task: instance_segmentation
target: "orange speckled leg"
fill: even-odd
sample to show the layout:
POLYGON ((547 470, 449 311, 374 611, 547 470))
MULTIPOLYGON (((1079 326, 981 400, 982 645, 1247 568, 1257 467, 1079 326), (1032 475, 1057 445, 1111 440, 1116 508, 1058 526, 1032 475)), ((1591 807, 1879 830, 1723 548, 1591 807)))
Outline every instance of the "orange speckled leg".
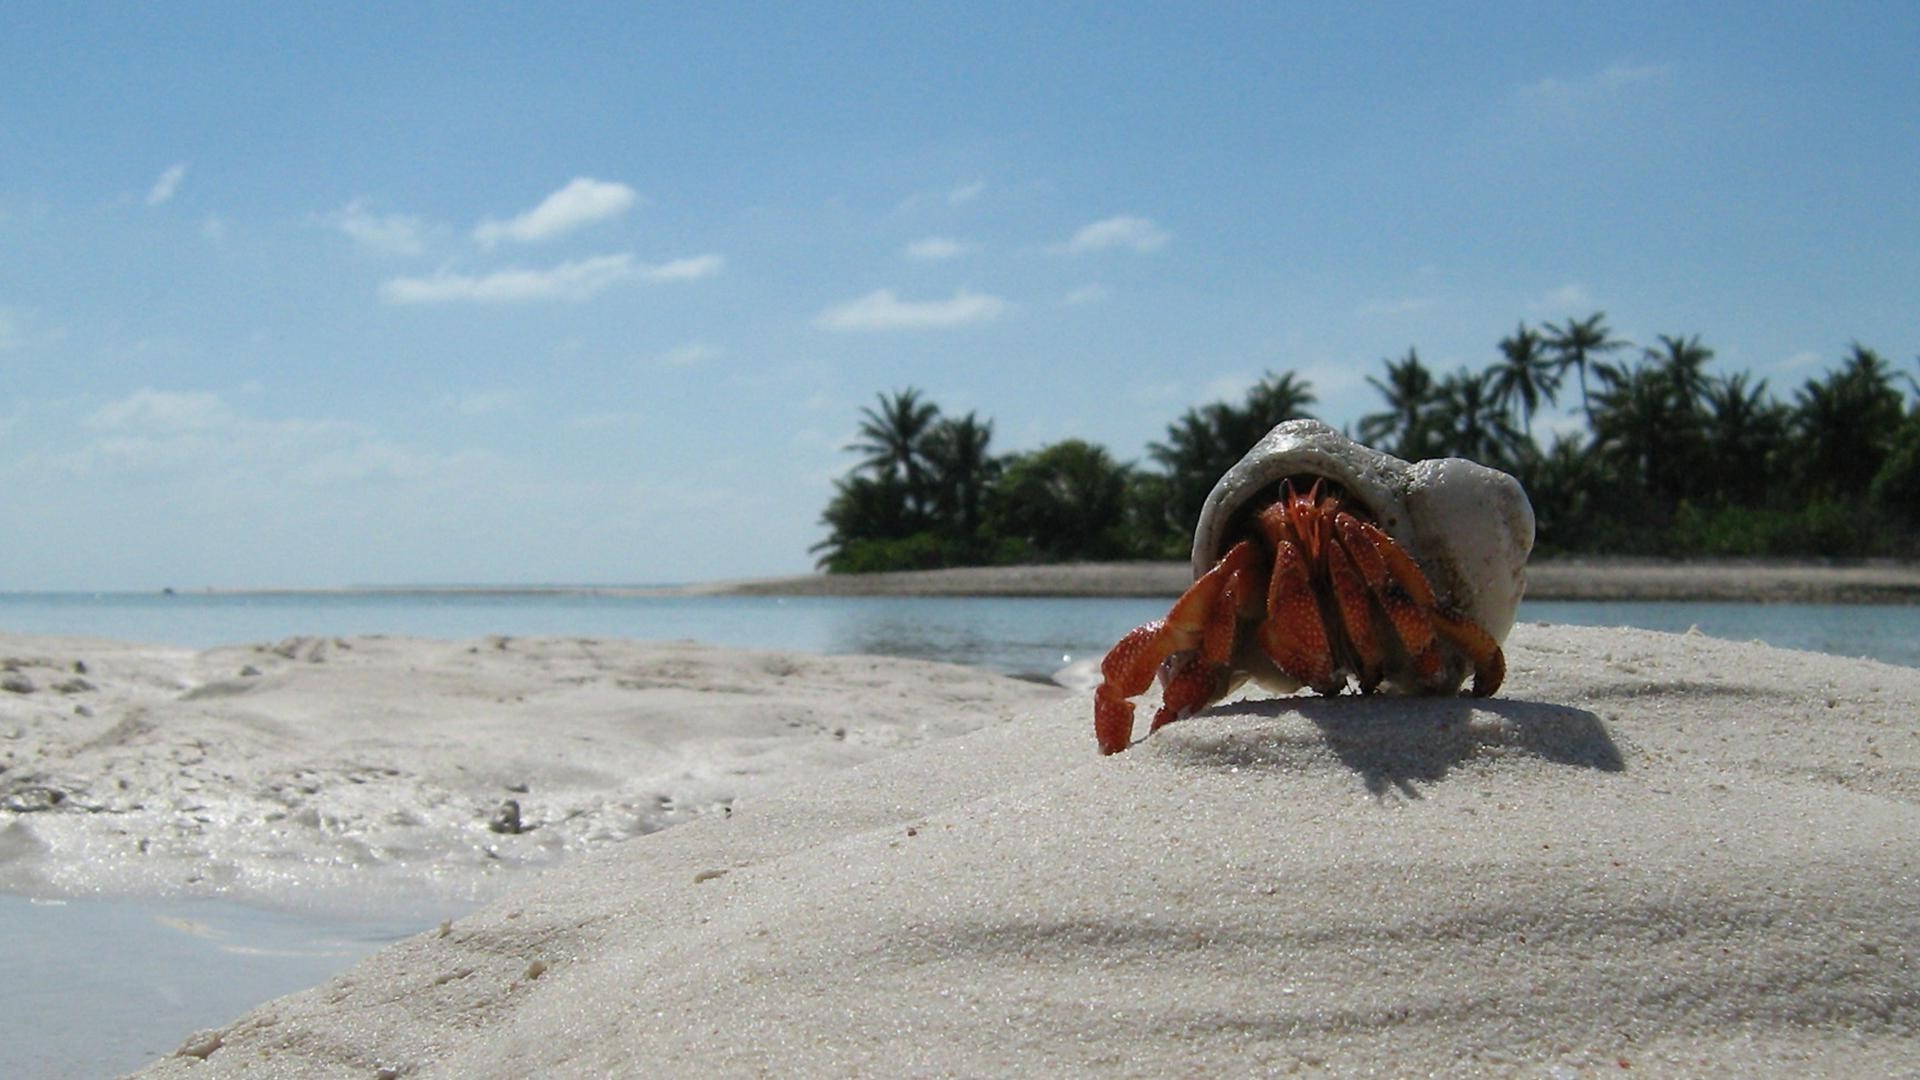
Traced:
POLYGON ((1505 669, 1504 655, 1499 645, 1483 628, 1466 618, 1442 609, 1433 611, 1433 623, 1439 634, 1464 652, 1474 665, 1472 695, 1478 697, 1491 697, 1504 681, 1505 669))
MULTIPOLYGON (((1129 699, 1147 691, 1165 659, 1174 654, 1198 649, 1193 661, 1223 669, 1231 655, 1239 610, 1248 604, 1247 595, 1259 595, 1257 572, 1258 550, 1250 543, 1243 541, 1233 546, 1215 567, 1200 577, 1175 603, 1165 619, 1152 621, 1128 633, 1109 651, 1102 664, 1103 681, 1095 691, 1095 735, 1102 754, 1121 752, 1130 744, 1135 707, 1129 699)), ((1199 676, 1194 674, 1180 693, 1193 695, 1199 676)), ((1187 705, 1187 712, 1208 704, 1208 700, 1187 705)), ((1225 682, 1217 672, 1211 676, 1213 683, 1225 682)))
POLYGON ((1437 688, 1444 676, 1445 670, 1429 611, 1436 601, 1430 584, 1409 555, 1380 528, 1342 513, 1338 522, 1342 537, 1356 556, 1356 560, 1412 663, 1417 683, 1423 688, 1437 688))
POLYGON ((1282 671, 1325 695, 1337 692, 1330 647, 1309 577, 1306 558, 1300 547, 1288 539, 1277 542, 1267 601, 1268 616, 1260 626, 1257 638, 1259 645, 1282 671))
POLYGON ((1211 662, 1205 655, 1195 653, 1178 663, 1163 679, 1163 703, 1157 711, 1149 728, 1150 732, 1189 716, 1224 696, 1231 669, 1228 664, 1211 662))
POLYGON ((1334 595, 1348 642, 1351 646, 1361 693, 1371 693, 1381 682, 1384 654, 1374 631, 1370 589, 1343 544, 1331 543, 1328 547, 1328 567, 1334 595))

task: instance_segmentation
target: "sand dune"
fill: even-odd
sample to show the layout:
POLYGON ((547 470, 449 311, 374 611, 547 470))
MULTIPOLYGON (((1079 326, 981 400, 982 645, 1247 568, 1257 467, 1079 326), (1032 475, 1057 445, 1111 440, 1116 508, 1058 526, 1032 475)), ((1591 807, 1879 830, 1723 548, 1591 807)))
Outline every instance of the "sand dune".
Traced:
MULTIPOLYGON (((1508 685, 1495 701, 1350 699, 1233 703, 1164 730, 1112 759, 1094 755, 1084 697, 1022 708, 964 735, 911 747, 565 863, 480 911, 379 953, 333 981, 191 1038, 148 1076, 903 1075, 1239 1075, 1288 1071, 1560 1075, 1640 1069, 1659 1075, 1911 1075, 1920 1009, 1920 671, 1686 636, 1522 625, 1513 634, 1508 685)), ((875 706, 898 717, 919 707, 903 692, 875 706)))

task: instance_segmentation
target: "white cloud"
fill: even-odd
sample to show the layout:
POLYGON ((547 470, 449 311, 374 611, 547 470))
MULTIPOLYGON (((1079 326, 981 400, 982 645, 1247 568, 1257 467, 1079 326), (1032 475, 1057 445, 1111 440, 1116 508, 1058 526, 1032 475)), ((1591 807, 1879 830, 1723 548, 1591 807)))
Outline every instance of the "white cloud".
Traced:
POLYGON ((1104 302, 1111 298, 1111 290, 1104 285, 1097 283, 1090 283, 1071 290, 1061 300, 1061 305, 1071 307, 1091 305, 1104 302))
POLYGON ((639 274, 649 281, 660 282, 695 280, 717 275, 724 267, 724 257, 710 253, 659 264, 640 266, 639 274))
POLYGON ((445 394, 436 402, 439 408, 464 416, 475 417, 489 416, 512 411, 519 406, 519 397, 511 391, 480 391, 463 394, 445 394))
POLYGON ((84 445, 42 463, 55 470, 85 477, 203 485, 211 489, 274 490, 287 483, 314 486, 375 482, 444 482, 485 475, 500 464, 493 456, 475 451, 442 453, 394 443, 362 423, 310 418, 262 419, 236 411, 216 392, 143 389, 101 406, 83 420, 82 427, 95 435, 84 445))
POLYGON ((210 243, 218 244, 223 242, 227 239, 230 230, 225 220, 215 215, 208 215, 203 219, 201 229, 203 238, 210 243))
POLYGON ((398 214, 378 215, 369 210, 364 200, 355 199, 325 217, 326 221, 363 248, 377 253, 408 256, 424 253, 427 228, 420 218, 398 214))
POLYGON ((474 240, 489 248, 502 240, 529 242, 544 240, 623 213, 637 201, 638 194, 625 184, 578 177, 548 196, 533 208, 505 221, 490 219, 481 222, 474 230, 474 240))
POLYGON ((940 207, 957 208, 974 202, 987 188, 985 181, 974 181, 955 185, 944 190, 935 189, 918 191, 906 197, 897 208, 901 212, 920 212, 929 207, 940 207))
POLYGON ((656 362, 664 366, 673 367, 690 367, 710 361, 722 355, 722 351, 717 347, 701 342, 694 342, 664 352, 656 358, 656 362))
POLYGON ((945 328, 990 321, 1002 314, 1008 305, 1002 298, 961 289, 950 300, 904 301, 891 290, 881 289, 821 313, 815 321, 820 328, 839 331, 856 331, 945 328))
POLYGON ((1555 315, 1591 310, 1597 306, 1585 286, 1574 281, 1550 291, 1532 301, 1531 308, 1537 311, 1549 312, 1555 315))
POLYGON ((465 301, 484 303, 508 303, 538 300, 584 300, 636 272, 631 253, 621 253, 565 262, 544 270, 508 269, 481 275, 458 274, 442 270, 426 277, 392 278, 381 285, 381 297, 393 304, 417 304, 465 301))
POLYGON ((204 430, 232 423, 231 414, 218 395, 208 392, 176 392, 143 388, 126 397, 103 406, 85 418, 84 425, 91 429, 105 431, 137 430, 171 432, 204 430))
POLYGON ((1631 87, 1666 81, 1671 75, 1671 65, 1649 64, 1632 64, 1616 62, 1591 75, 1571 80, 1544 78, 1523 88, 1523 94, 1534 97, 1567 100, 1612 92, 1631 87))
POLYGON ((904 253, 909 258, 925 261, 942 261, 958 257, 969 250, 969 245, 947 237, 931 236, 911 243, 906 247, 904 253))
POLYGON ((61 341, 65 336, 65 330, 56 326, 48 326, 38 321, 32 312, 16 308, 0 307, 0 353, 23 348, 43 346, 61 341))
POLYGON ((1611 116, 1651 89, 1671 82, 1673 72, 1671 66, 1615 63, 1590 74, 1572 79, 1546 78, 1519 87, 1512 98, 1520 119, 1531 124, 1561 125, 1595 121, 1611 116))
POLYGON ((1820 352, 1803 349, 1769 365, 1768 370, 1775 373, 1799 372, 1819 367, 1826 361, 1820 352))
POLYGON ((172 199, 176 194, 186 174, 187 164, 183 162, 174 164, 162 172, 152 185, 145 199, 146 204, 150 206, 158 206, 172 199))
POLYGON ((1363 303, 1355 310, 1355 314, 1362 318, 1398 317, 1417 314, 1430 310, 1438 306, 1438 299, 1432 296, 1414 296, 1405 298, 1373 300, 1363 303))
POLYGON ((1151 252, 1165 246, 1170 239, 1170 235, 1147 218, 1129 215, 1120 215, 1091 223, 1078 230, 1071 239, 1050 249, 1057 254, 1078 254, 1123 248, 1138 252, 1151 252))

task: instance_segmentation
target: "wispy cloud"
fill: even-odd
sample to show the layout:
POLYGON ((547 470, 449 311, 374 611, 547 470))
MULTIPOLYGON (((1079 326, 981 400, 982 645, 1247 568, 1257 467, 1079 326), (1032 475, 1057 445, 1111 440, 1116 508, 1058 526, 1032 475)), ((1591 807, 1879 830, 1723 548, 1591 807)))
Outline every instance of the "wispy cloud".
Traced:
POLYGON ((901 299, 892 290, 881 289, 821 313, 814 322, 823 329, 842 331, 904 330, 948 328, 991 321, 999 317, 1008 306, 1005 299, 961 289, 951 299, 915 301, 901 299))
POLYGON ((425 251, 427 228, 420 218, 397 214, 375 214, 367 206, 365 201, 356 199, 324 217, 324 221, 337 229, 365 250, 383 254, 407 256, 419 255, 425 251))
POLYGON ((1547 77, 1518 87, 1512 99, 1517 118, 1528 124, 1555 127, 1571 124, 1582 125, 1615 116, 1654 89, 1671 83, 1674 73, 1670 65, 1614 63, 1588 75, 1572 78, 1547 77))
POLYGON ((230 229, 225 220, 216 215, 208 215, 202 220, 201 232, 204 239, 211 243, 218 244, 224 242, 228 237, 230 229))
POLYGON ((362 423, 312 418, 261 418, 244 414, 215 392, 142 389, 99 407, 81 421, 89 440, 69 453, 46 460, 49 467, 75 475, 221 486, 241 481, 271 490, 278 485, 327 486, 342 484, 440 481, 484 474, 501 464, 493 455, 470 451, 438 453, 389 441, 362 423))
POLYGON ((1529 307, 1536 311, 1558 315, 1590 310, 1597 306, 1587 288, 1579 282, 1570 282, 1547 292, 1533 299, 1529 307))
POLYGON ((924 261, 943 261, 958 257, 970 250, 969 245, 948 237, 931 236, 909 243, 903 252, 908 258, 924 261))
POLYGON ((381 297, 392 304, 425 304, 461 301, 484 303, 510 303, 540 300, 583 300, 636 273, 635 263, 629 252, 564 262, 547 269, 508 269, 480 275, 462 274, 443 270, 427 276, 394 278, 381 285, 381 297))
POLYGON ((87 428, 100 431, 139 430, 167 432, 202 430, 232 423, 232 415, 219 395, 209 392, 162 391, 150 388, 145 388, 100 407, 82 421, 87 428))
POLYGON ((644 265, 639 268, 639 272, 647 281, 659 282, 697 280, 717 275, 724 268, 724 259, 721 255, 709 253, 659 264, 644 265))
POLYGON ((188 167, 186 163, 182 162, 172 165, 163 171, 152 185, 145 199, 146 205, 157 206, 166 203, 176 195, 184 179, 188 167))
POLYGON ((1111 297, 1111 290, 1103 284, 1091 283, 1073 289, 1063 296, 1060 302, 1063 306, 1074 307, 1103 303, 1111 297))
POLYGON ((0 352, 21 348, 26 344, 27 338, 20 318, 8 309, 0 308, 0 352))
POLYGON ((1631 87, 1664 82, 1672 76, 1671 66, 1662 64, 1633 64, 1616 62, 1592 74, 1575 79, 1543 78, 1522 88, 1523 95, 1538 99, 1566 100, 1619 91, 1631 87))
POLYGON ((514 411, 519 407, 520 397, 512 391, 495 390, 443 395, 436 404, 443 410, 469 417, 485 417, 514 411))
POLYGON ((624 184, 579 176, 549 195, 533 208, 505 221, 490 219, 482 221, 474 230, 474 239, 483 246, 490 247, 504 240, 526 243, 544 240, 623 213, 638 200, 637 192, 624 184))
POLYGON ((719 348, 703 342, 694 342, 668 350, 656 357, 656 362, 661 365, 671 367, 692 367, 715 359, 723 354, 719 348))
POLYGON ((952 206, 958 206, 973 202, 984 192, 986 185, 984 181, 976 181, 958 185, 948 191, 946 198, 948 204, 952 206))
POLYGON ((1165 246, 1171 238, 1169 234, 1147 218, 1130 215, 1120 215, 1091 223, 1081 228, 1068 240, 1049 249, 1058 254, 1079 254, 1118 249, 1124 249, 1143 253, 1157 250, 1165 246))
POLYGON ((1355 310, 1355 315, 1362 318, 1391 318, 1424 313, 1438 306, 1439 300, 1431 294, 1398 298, 1373 300, 1362 303, 1355 310))

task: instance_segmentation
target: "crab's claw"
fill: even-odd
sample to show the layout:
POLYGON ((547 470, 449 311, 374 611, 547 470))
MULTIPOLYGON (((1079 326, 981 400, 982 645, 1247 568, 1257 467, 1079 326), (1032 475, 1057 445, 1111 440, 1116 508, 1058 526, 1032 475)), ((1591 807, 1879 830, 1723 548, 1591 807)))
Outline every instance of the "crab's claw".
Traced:
POLYGON ((1165 705, 1154 720, 1156 728, 1215 701, 1225 692, 1227 669, 1242 618, 1258 613, 1265 587, 1253 544, 1242 541, 1177 599, 1166 618, 1152 621, 1130 631, 1108 652, 1101 665, 1103 681, 1095 690, 1095 735, 1103 755, 1125 750, 1131 742, 1134 706, 1129 699, 1146 692, 1168 658, 1187 652, 1186 658, 1176 657, 1174 678, 1168 683, 1165 705))

